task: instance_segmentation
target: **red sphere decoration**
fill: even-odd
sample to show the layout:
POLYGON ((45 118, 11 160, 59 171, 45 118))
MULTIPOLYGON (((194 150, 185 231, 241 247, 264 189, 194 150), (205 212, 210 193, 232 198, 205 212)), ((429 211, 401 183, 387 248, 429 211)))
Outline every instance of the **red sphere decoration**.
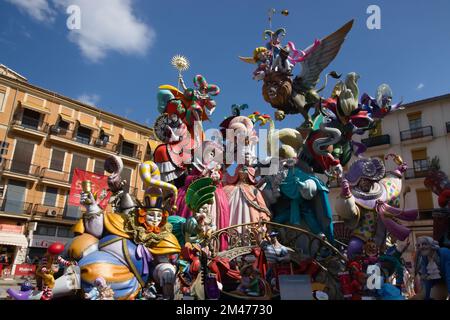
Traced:
POLYGON ((48 247, 47 252, 52 255, 57 255, 61 254, 64 250, 64 244, 57 242, 55 242, 48 247))

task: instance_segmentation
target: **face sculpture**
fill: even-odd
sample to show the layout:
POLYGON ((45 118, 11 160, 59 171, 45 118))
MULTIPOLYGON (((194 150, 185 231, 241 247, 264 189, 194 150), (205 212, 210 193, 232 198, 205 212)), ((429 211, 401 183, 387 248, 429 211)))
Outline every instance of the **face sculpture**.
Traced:
POLYGON ((428 239, 424 237, 421 237, 417 239, 417 243, 416 246, 418 254, 422 256, 431 256, 433 252, 432 245, 428 239))
POLYGON ((273 106, 282 108, 287 104, 290 97, 292 93, 292 84, 290 79, 286 75, 279 73, 273 72, 266 75, 264 79, 263 90, 263 96, 265 101, 269 103, 273 106))
POLYGON ((204 226, 206 226, 211 225, 212 221, 210 213, 211 207, 211 205, 209 204, 205 204, 197 210, 199 211, 195 213, 194 216, 199 225, 204 226))
POLYGON ((138 222, 145 227, 148 232, 150 232, 159 233, 160 231, 161 224, 163 220, 164 216, 162 210, 154 208, 150 208, 152 209, 140 209, 139 211, 139 215, 138 222))
POLYGON ((146 216, 146 223, 151 226, 156 227, 161 223, 162 219, 162 212, 159 210, 148 210, 146 216))

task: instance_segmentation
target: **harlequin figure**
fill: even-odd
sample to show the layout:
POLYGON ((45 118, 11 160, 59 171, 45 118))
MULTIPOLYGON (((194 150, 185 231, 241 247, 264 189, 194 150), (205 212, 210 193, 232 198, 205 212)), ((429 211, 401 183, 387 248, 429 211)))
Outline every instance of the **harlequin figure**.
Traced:
POLYGON ((58 273, 60 266, 64 266, 66 267, 72 264, 76 264, 76 262, 71 262, 64 259, 60 256, 64 250, 64 245, 61 243, 53 243, 48 247, 47 252, 41 261, 36 271, 36 277, 42 280, 42 288, 43 292, 41 300, 50 300, 53 298, 53 294, 52 290, 55 286, 55 282, 54 273, 58 273))
POLYGON ((349 228, 353 230, 347 251, 348 256, 352 259, 361 254, 365 243, 370 239, 374 239, 379 249, 386 242, 387 231, 399 240, 405 240, 411 232, 408 228, 400 224, 398 220, 413 221, 418 217, 418 210, 401 210, 397 208, 402 186, 402 176, 407 168, 399 156, 394 157, 398 167, 395 171, 386 173, 385 167, 382 161, 376 158, 374 159, 360 158, 353 163, 342 181, 341 192, 335 204, 336 213, 345 221, 349 228))
MULTIPOLYGON (((81 197, 81 203, 87 207, 83 219, 75 228, 75 232, 79 234, 71 243, 68 251, 70 255, 80 259, 79 263, 81 270, 81 282, 84 292, 89 292, 94 286, 95 280, 100 277, 104 278, 114 291, 114 299, 121 300, 135 298, 151 277, 160 285, 164 298, 173 298, 173 288, 176 278, 176 262, 181 249, 177 240, 171 232, 172 226, 166 222, 177 195, 176 187, 160 180, 159 172, 155 163, 147 162, 140 165, 141 178, 148 187, 142 205, 135 204, 131 208, 125 203, 119 203, 116 208, 118 212, 104 212, 96 203, 92 195, 83 193, 81 197), (162 200, 164 195, 168 202, 162 200)), ((110 187, 122 195, 121 199, 126 201, 125 192, 119 189, 115 190, 116 184, 114 178, 108 181, 110 187)))

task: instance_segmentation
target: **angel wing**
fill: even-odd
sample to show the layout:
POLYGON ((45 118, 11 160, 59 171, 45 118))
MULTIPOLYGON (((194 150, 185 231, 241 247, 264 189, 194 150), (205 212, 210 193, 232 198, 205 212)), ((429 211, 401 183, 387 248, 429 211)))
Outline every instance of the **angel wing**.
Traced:
POLYGON ((239 59, 244 62, 251 64, 255 64, 256 62, 253 57, 245 57, 239 56, 239 59))
MULTIPOLYGON (((302 86, 306 88, 313 88, 317 85, 321 73, 334 59, 337 55, 348 33, 352 28, 354 20, 351 20, 339 29, 321 40, 321 44, 312 52, 308 58, 301 62, 302 68, 300 76, 302 82, 302 86)), ((309 50, 314 45, 310 45, 305 51, 309 50)))

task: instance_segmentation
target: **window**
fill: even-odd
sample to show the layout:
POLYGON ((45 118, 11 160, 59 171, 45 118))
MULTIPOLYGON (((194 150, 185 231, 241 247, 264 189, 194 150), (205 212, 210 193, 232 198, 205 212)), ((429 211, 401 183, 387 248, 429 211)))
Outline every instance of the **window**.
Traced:
POLYGON ((59 171, 63 171, 64 161, 65 156, 65 152, 61 150, 53 149, 52 150, 52 156, 50 165, 50 169, 52 170, 59 171))
POLYGON ((95 160, 94 170, 94 174, 95 173, 103 175, 104 173, 104 161, 102 160, 97 160, 99 159, 95 160))
POLYGON ((126 156, 133 157, 134 157, 134 155, 135 145, 126 141, 122 141, 121 150, 121 154, 126 156))
POLYGON ((0 111, 3 111, 3 106, 6 99, 6 92, 2 90, 5 90, 1 88, 0 89, 0 111))
POLYGON ((4 206, 3 211, 11 213, 20 214, 24 214, 25 198, 25 193, 27 189, 27 183, 23 181, 18 181, 9 179, 8 182, 5 199, 6 199, 4 206))
POLYGON ((52 236, 52 237, 56 236, 56 226, 38 224, 36 231, 36 234, 39 235, 48 236, 52 236))
POLYGON ((408 116, 409 126, 410 130, 416 130, 421 128, 422 126, 422 121, 421 112, 415 112, 417 113, 413 113, 406 115, 408 116))
POLYGON ((90 144, 91 135, 91 131, 90 129, 85 127, 79 126, 77 132, 76 137, 76 141, 80 143, 86 144, 90 144))
POLYGON ((53 187, 46 187, 45 195, 43 204, 47 206, 52 206, 53 208, 56 204, 57 197, 58 193, 58 189, 53 187))
POLYGON ((36 130, 40 129, 39 128, 40 123, 41 119, 41 115, 40 113, 33 110, 27 109, 26 108, 23 110, 22 119, 22 126, 28 128, 36 130))
POLYGON ((73 206, 68 204, 69 196, 69 191, 66 196, 66 204, 64 208, 64 218, 76 220, 81 218, 82 214, 81 210, 79 206, 73 206))
POLYGON ((105 145, 109 142, 109 135, 108 135, 103 131, 105 130, 101 130, 99 136, 100 141, 105 145))
POLYGON ((74 233, 72 232, 70 228, 64 227, 58 227, 57 234, 58 237, 68 238, 72 238, 74 237, 74 233))
POLYGON ((60 128, 63 132, 68 130, 69 128, 69 122, 65 121, 61 119, 60 119, 58 123, 58 128, 60 128))
POLYGON ((22 140, 17 140, 16 143, 13 158, 11 165, 11 171, 18 173, 29 175, 27 174, 33 174, 36 167, 32 165, 32 160, 35 146, 34 142, 22 140))
POLYGON ((411 153, 413 161, 413 163, 414 171, 418 172, 420 171, 424 171, 428 170, 429 164, 427 154, 427 150, 425 149, 420 149, 416 150, 412 150, 411 153))
POLYGON ((82 156, 80 155, 74 154, 72 158, 72 161, 70 173, 70 181, 72 181, 72 179, 74 172, 75 168, 81 169, 82 170, 86 170, 87 162, 87 157, 82 156))

